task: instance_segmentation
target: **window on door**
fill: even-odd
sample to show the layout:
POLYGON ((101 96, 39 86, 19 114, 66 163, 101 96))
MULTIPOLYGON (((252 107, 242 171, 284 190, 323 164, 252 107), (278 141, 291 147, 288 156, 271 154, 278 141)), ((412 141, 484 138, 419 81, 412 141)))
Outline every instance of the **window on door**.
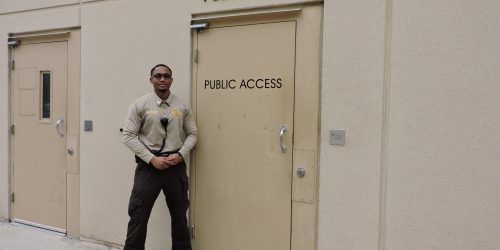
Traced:
POLYGON ((41 113, 41 119, 50 119, 51 115, 51 72, 47 72, 47 71, 43 72, 42 70, 41 75, 41 113))

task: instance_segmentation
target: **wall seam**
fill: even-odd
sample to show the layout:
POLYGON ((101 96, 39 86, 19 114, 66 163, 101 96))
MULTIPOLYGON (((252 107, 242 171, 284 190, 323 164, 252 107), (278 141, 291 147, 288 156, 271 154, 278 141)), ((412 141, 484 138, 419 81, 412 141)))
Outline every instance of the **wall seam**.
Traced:
POLYGON ((73 7, 82 5, 81 4, 81 0, 80 3, 63 4, 59 5, 50 6, 37 8, 30 9, 18 10, 7 12, 1 12, 0 15, 1 16, 13 15, 29 13, 33 13, 33 12, 49 10, 58 9, 69 7, 73 7))
POLYGON ((387 171, 388 149, 389 127, 388 129, 389 117, 389 108, 390 110, 389 99, 390 80, 391 72, 391 52, 392 30, 392 0, 386 0, 385 5, 385 16, 384 53, 383 98, 382 117, 381 160, 380 183, 379 221, 379 230, 378 249, 382 250, 386 248, 386 236, 385 232, 386 228, 386 210, 387 188, 387 171))
POLYGON ((79 1, 78 16, 78 24, 81 28, 82 22, 82 0, 79 1))

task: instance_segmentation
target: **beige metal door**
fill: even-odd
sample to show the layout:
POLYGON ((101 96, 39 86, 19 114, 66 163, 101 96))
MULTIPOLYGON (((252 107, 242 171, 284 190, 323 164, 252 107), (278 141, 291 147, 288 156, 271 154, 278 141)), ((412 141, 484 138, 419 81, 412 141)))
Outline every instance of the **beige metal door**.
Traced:
POLYGON ((66 232, 66 131, 67 87, 67 42, 51 42, 45 43, 23 44, 13 50, 14 68, 12 72, 12 119, 14 127, 13 142, 13 171, 12 188, 14 195, 12 206, 12 216, 14 220, 47 228, 58 231, 66 232))
POLYGON ((196 81, 196 113, 199 130, 199 140, 196 151, 194 210, 195 244, 197 250, 271 250, 290 249, 291 218, 292 143, 293 129, 295 46, 296 22, 290 21, 232 26, 212 27, 197 34, 196 39, 198 58, 196 81))

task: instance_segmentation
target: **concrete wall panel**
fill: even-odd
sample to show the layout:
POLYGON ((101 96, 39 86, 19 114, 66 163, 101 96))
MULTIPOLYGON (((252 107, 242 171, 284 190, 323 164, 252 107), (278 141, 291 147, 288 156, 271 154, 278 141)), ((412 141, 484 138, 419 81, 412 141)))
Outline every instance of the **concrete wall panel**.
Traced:
POLYGON ((450 1, 393 1, 392 72, 391 76, 387 190, 387 229, 386 245, 388 249, 495 249, 500 245, 500 236, 498 228, 500 224, 500 173, 499 169, 500 155, 500 116, 498 112, 500 108, 500 17, 500 1, 450 1))
POLYGON ((382 127, 384 64, 384 43, 385 1, 325 1, 323 40, 323 67, 321 115, 321 129, 320 134, 321 144, 319 188, 318 249, 377 249, 378 244, 382 127), (346 129, 346 146, 329 145, 329 129, 346 129))
MULTIPOLYGON (((189 11, 179 3, 173 12, 168 2, 158 0, 145 3, 138 1, 106 1, 89 4, 82 7, 82 99, 81 120, 93 120, 94 132, 81 132, 81 233, 83 237, 123 244, 126 234, 126 227, 128 220, 127 209, 135 168, 134 155, 122 144, 120 129, 129 106, 133 100, 153 90, 149 81, 149 69, 157 63, 169 64, 173 70, 174 84, 172 88, 174 93, 189 101, 190 77, 190 46, 189 11)), ((168 211, 162 194, 157 201, 150 223, 147 245, 147 249, 163 249, 170 245, 170 225, 168 211)))
POLYGON ((35 1, 29 0, 18 0, 14 1, 2 0, 0 2, 0 14, 12 13, 33 10, 37 10, 50 8, 54 8, 62 6, 77 5, 81 1, 77 0, 39 0, 35 1))

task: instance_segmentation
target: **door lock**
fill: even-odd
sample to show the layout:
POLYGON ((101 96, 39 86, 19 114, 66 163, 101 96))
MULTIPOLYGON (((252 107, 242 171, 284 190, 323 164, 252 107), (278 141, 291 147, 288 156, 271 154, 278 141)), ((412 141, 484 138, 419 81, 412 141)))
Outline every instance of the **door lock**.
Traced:
POLYGON ((297 171, 297 175, 300 177, 304 177, 306 173, 305 169, 303 168, 298 168, 297 171))
POLYGON ((72 149, 71 147, 67 149, 67 151, 69 155, 73 155, 74 153, 73 147, 72 149))

